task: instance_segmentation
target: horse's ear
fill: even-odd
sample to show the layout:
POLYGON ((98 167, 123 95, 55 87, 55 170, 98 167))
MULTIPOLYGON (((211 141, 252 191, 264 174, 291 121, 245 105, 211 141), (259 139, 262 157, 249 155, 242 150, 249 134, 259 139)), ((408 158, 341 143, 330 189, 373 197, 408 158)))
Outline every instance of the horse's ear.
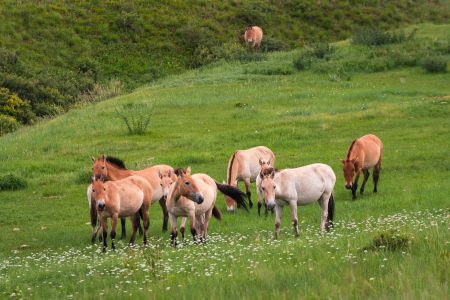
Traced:
POLYGON ((264 175, 261 171, 259 175, 261 179, 264 179, 264 175))
POLYGON ((270 158, 267 162, 267 163, 270 167, 271 164, 271 162, 270 158))
POLYGON ((101 174, 99 179, 101 180, 99 181, 105 182, 106 180, 106 179, 105 175, 101 174))
POLYGON ((172 173, 170 169, 168 172, 168 177, 172 177, 172 173))
POLYGON ((261 158, 259 158, 259 163, 261 167, 263 163, 261 159, 261 158))
POLYGON ((158 170, 158 175, 161 180, 163 177, 162 173, 159 171, 158 170))
POLYGON ((192 174, 191 173, 191 168, 189 165, 185 171, 185 174, 188 175, 192 174))
POLYGON ((95 162, 96 160, 92 155, 91 158, 92 162, 95 162))
POLYGON ((103 163, 106 159, 106 157, 103 153, 100 158, 103 163))
POLYGON ((180 168, 178 168, 174 170, 175 175, 178 177, 180 177, 183 173, 182 169, 180 168))
POLYGON ((93 176, 90 177, 90 182, 91 184, 94 183, 95 179, 95 177, 93 176))
POLYGON ((272 169, 272 171, 270 175, 272 179, 274 178, 275 174, 275 169, 272 169))

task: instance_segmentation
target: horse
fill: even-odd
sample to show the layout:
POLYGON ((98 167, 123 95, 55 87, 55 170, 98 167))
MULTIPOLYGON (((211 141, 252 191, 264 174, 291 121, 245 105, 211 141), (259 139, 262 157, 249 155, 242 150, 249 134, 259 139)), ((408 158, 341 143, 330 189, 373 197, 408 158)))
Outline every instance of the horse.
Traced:
POLYGON ((244 35, 244 39, 246 43, 251 44, 253 48, 259 48, 261 45, 262 40, 263 36, 263 32, 261 28, 257 26, 247 26, 244 35))
POLYGON ((370 175, 369 169, 373 167, 373 176, 374 188, 373 192, 376 193, 381 165, 383 145, 380 139, 376 136, 372 134, 368 134, 354 140, 351 144, 347 153, 346 159, 341 160, 343 167, 344 177, 346 182, 345 187, 352 190, 352 200, 356 200, 356 191, 358 186, 358 182, 361 172, 363 172, 364 176, 363 182, 360 189, 360 193, 362 196, 367 181, 370 175))
POLYGON ((142 214, 144 228, 143 237, 143 243, 147 245, 147 233, 149 226, 149 208, 152 198, 152 187, 145 179, 139 176, 131 176, 120 180, 104 182, 104 178, 93 178, 91 182, 92 189, 91 192, 91 208, 95 205, 99 218, 100 223, 103 233, 103 251, 107 250, 107 218, 112 218, 112 226, 110 234, 111 240, 111 248, 115 250, 115 241, 117 221, 119 217, 132 217, 133 231, 129 244, 134 244, 139 220, 139 213, 142 214))
MULTIPOLYGON (((271 149, 264 146, 259 146, 248 149, 235 151, 228 161, 227 184, 236 187, 238 186, 238 180, 243 180, 245 184, 247 197, 248 196, 250 208, 254 205, 251 200, 250 184, 256 180, 261 168, 261 161, 268 165, 275 167, 275 156, 271 149)), ((234 201, 228 197, 226 197, 227 211, 232 213, 234 210, 234 201)), ((258 201, 258 211, 260 211, 261 203, 259 198, 258 201)))
MULTIPOLYGON (((263 195, 262 190, 257 187, 260 186, 261 177, 259 176, 256 177, 256 182, 258 202, 258 214, 260 217, 260 211, 262 204, 263 195)), ((270 159, 269 161, 264 161, 260 159, 259 161, 260 167, 260 172, 262 172, 268 168, 270 168, 271 167, 270 163, 270 159)), ((267 205, 264 205, 265 209, 265 215, 267 218, 268 213, 268 209, 267 205)), ((273 213, 273 210, 270 211, 273 213)))
MULTIPOLYGON (((127 169, 123 161, 114 157, 103 155, 96 159, 92 157, 93 165, 93 173, 96 178, 102 176, 109 180, 119 180, 133 175, 137 175, 146 179, 152 187, 153 193, 152 204, 158 200, 163 212, 163 223, 162 230, 163 232, 167 231, 168 214, 165 202, 165 198, 162 190, 160 174, 166 174, 170 173, 175 181, 175 177, 173 167, 166 165, 157 165, 141 170, 136 171, 127 169)), ((125 228, 124 224, 126 223, 122 219, 122 226, 125 228)), ((122 229, 122 234, 125 234, 125 229, 122 229)))
POLYGON ((334 214, 334 206, 333 189, 336 181, 336 177, 331 167, 324 164, 317 163, 297 168, 285 169, 277 172, 274 168, 267 168, 260 173, 261 180, 258 187, 263 191, 266 204, 270 210, 275 208, 276 217, 275 220, 275 239, 279 238, 282 213, 284 206, 289 205, 291 210, 291 215, 295 237, 299 236, 297 212, 297 206, 318 202, 322 210, 322 217, 320 227, 320 231, 328 230, 333 226, 334 214))
MULTIPOLYGON (((172 184, 166 201, 171 225, 171 243, 175 248, 177 244, 177 218, 180 216, 189 218, 190 224, 190 230, 195 242, 199 237, 202 240, 206 240, 209 222, 212 215, 220 221, 222 215, 215 205, 217 194, 217 190, 232 198, 243 207, 247 209, 245 199, 245 195, 240 191, 232 186, 218 183, 211 177, 206 174, 195 174, 191 176, 191 169, 189 166, 186 170, 180 169, 176 170, 177 179, 172 184)), ((185 221, 184 219, 180 231, 182 234, 182 239, 184 239, 184 225, 185 221)))

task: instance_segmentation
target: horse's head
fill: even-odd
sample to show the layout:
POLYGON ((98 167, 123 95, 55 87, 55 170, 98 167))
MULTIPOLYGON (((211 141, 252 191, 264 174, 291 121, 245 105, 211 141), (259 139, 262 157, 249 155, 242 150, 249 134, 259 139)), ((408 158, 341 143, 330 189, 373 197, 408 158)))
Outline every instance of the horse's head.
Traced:
POLYGON ((104 177, 101 176, 100 178, 94 178, 94 176, 91 180, 92 187, 91 194, 91 198, 95 201, 97 208, 99 211, 103 211, 105 209, 106 205, 106 200, 107 196, 106 191, 106 187, 104 181, 104 177))
POLYGON ((267 168, 261 170, 260 175, 259 175, 261 179, 260 188, 264 196, 265 202, 265 203, 269 209, 273 209, 275 206, 275 195, 276 185, 274 179, 275 173, 275 169, 271 167, 267 167, 267 168))
POLYGON ((93 166, 93 176, 97 179, 102 178, 100 177, 107 178, 108 175, 106 163, 106 157, 103 153, 98 159, 96 159, 93 157, 92 156, 93 166))
POLYGON ((174 181, 176 181, 175 177, 171 170, 168 173, 164 174, 160 172, 159 171, 159 176, 161 180, 161 185, 163 193, 163 197, 165 198, 168 196, 170 188, 172 185, 174 181))
POLYGON ((355 174, 355 167, 358 162, 357 158, 353 158, 355 159, 351 159, 341 160, 342 166, 343 164, 343 169, 345 181, 345 186, 347 189, 351 189, 352 187, 353 178, 355 174))
POLYGON ((255 33, 254 30, 252 26, 247 26, 246 29, 244 36, 246 40, 247 43, 252 43, 255 37, 255 35, 254 37, 255 33))
POLYGON ((203 204, 204 198, 191 175, 190 176, 191 170, 190 166, 186 169, 177 169, 175 172, 177 176, 177 186, 180 194, 198 204, 203 204))

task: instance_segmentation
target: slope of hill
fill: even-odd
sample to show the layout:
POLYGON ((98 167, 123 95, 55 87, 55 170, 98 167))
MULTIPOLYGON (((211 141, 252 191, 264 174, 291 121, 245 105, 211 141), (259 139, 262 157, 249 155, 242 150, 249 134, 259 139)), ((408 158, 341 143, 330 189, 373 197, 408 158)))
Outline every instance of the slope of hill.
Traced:
MULTIPOLYGON (((240 37, 245 24, 258 24, 264 27, 266 48, 278 50, 318 41, 333 41, 348 37, 357 26, 370 26, 384 29, 395 28, 400 24, 408 24, 423 21, 441 22, 450 19, 449 1, 320 1, 284 1, 280 2, 254 1, 137 1, 19 1, 7 0, 0 3, 0 87, 8 89, 10 93, 17 93, 22 100, 30 101, 32 112, 38 116, 52 115, 66 109, 81 98, 90 100, 89 95, 113 88, 118 92, 124 88, 133 88, 169 74, 178 73, 190 67, 201 65, 224 55, 215 53, 217 49, 231 51, 242 47, 240 37), (125 85, 115 84, 108 88, 109 80, 118 80, 125 85)), ((28 117, 25 123, 32 121, 28 117)))
MULTIPOLYGON (((2 174, 9 173, 28 182, 26 188, 16 191, 0 190, 0 297, 45 298, 137 297, 142 298, 204 298, 214 295, 218 298, 389 298, 445 298, 448 294, 449 279, 448 180, 450 73, 429 74, 417 67, 399 68, 385 72, 353 73, 350 80, 336 80, 327 74, 312 71, 294 72, 292 62, 301 51, 272 53, 263 61, 247 63, 224 63, 170 77, 126 95, 90 105, 34 126, 24 128, 0 138, 0 159, 2 174), (150 246, 130 249, 121 241, 115 253, 100 254, 100 245, 90 245, 90 230, 86 192, 91 166, 90 157, 103 153, 121 158, 130 169, 139 169, 152 164, 167 163, 177 167, 191 166, 194 172, 206 172, 219 181, 225 179, 228 158, 235 150, 265 144, 275 152, 279 169, 319 162, 330 164, 338 177, 334 192, 336 203, 336 226, 332 234, 317 234, 321 211, 316 204, 299 208, 301 238, 293 238, 288 210, 283 216, 281 241, 273 241, 274 216, 258 217, 254 208, 248 213, 224 214, 222 222, 211 221, 209 242, 199 245, 187 242, 177 249, 169 247, 169 234, 160 233, 162 220, 159 206, 151 208, 150 246), (345 189, 340 163, 353 139, 369 132, 378 135, 384 143, 384 154, 378 194, 372 194, 370 180, 365 194, 353 202, 349 191, 345 189), (142 135, 129 135, 116 110, 123 112, 134 105, 152 112, 150 130, 142 135), (393 239, 400 247, 392 249, 373 248, 379 235, 393 239)), ((450 26, 423 25, 418 28, 417 38, 435 43, 446 39, 450 26)), ((225 212, 224 199, 220 195, 217 200, 218 208, 225 212)), ((351 49, 344 43, 339 43, 340 50, 351 49)), ((2 187, 8 179, 2 176, 0 182, 2 187)))

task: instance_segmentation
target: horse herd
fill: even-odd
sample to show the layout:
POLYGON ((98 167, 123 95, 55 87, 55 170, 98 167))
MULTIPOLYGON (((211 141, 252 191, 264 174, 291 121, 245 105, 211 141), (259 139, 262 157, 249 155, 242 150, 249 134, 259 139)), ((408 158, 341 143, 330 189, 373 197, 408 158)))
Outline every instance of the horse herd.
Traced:
MULTIPOLYGON (((137 171, 127 169, 120 159, 103 155, 98 158, 93 158, 93 176, 87 190, 87 196, 90 209, 92 232, 92 242, 96 240, 97 233, 101 230, 99 238, 103 240, 103 251, 107 250, 107 219, 112 218, 110 235, 112 242, 111 248, 115 248, 116 227, 120 217, 122 228, 122 237, 126 236, 125 225, 125 217, 131 217, 133 232, 129 244, 134 244, 138 229, 143 235, 143 243, 147 244, 147 232, 150 224, 149 209, 153 203, 158 202, 163 210, 163 231, 167 231, 167 223, 170 218, 171 230, 171 245, 177 246, 177 218, 181 217, 180 233, 183 241, 185 237, 185 225, 188 217, 190 222, 190 230, 194 240, 204 241, 207 237, 209 221, 212 216, 220 220, 222 216, 216 204, 218 190, 226 196, 227 211, 231 212, 235 210, 235 205, 248 210, 247 202, 252 207, 250 184, 256 182, 259 216, 263 199, 265 206, 265 214, 275 209, 275 238, 279 238, 281 219, 284 206, 289 206, 295 236, 299 236, 297 213, 297 206, 318 202, 322 210, 320 229, 321 233, 333 226, 334 206, 333 190, 337 179, 331 167, 325 164, 317 163, 300 167, 280 170, 276 169, 275 154, 264 145, 249 149, 235 151, 228 161, 227 184, 221 184, 206 174, 191 174, 191 168, 175 169, 167 165, 157 165, 137 171), (237 188, 239 179, 245 182, 246 195, 237 188), (143 219, 143 230, 140 225, 140 219, 143 219)), ((364 178, 360 191, 362 195, 369 176, 369 169, 373 167, 374 192, 377 192, 377 187, 381 165, 382 151, 382 141, 374 135, 368 134, 353 141, 348 150, 346 159, 342 160, 346 188, 351 190, 355 201, 359 177, 362 171, 364 178)))

